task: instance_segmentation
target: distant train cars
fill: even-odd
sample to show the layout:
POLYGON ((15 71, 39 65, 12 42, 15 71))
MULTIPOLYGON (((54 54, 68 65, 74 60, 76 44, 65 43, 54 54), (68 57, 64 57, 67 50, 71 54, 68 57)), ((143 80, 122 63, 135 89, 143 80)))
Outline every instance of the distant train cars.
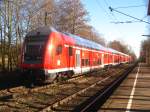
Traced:
POLYGON ((63 33, 59 32, 52 28, 48 27, 42 27, 28 33, 25 38, 22 50, 21 57, 21 61, 20 66, 27 75, 32 75, 32 79, 33 78, 44 81, 47 80, 52 81, 59 77, 64 76, 64 75, 70 77, 75 74, 88 72, 98 68, 102 68, 106 65, 114 65, 122 63, 126 63, 131 61, 131 57, 129 55, 122 53, 110 48, 107 48, 101 45, 89 40, 82 38, 78 36, 67 33, 63 33))

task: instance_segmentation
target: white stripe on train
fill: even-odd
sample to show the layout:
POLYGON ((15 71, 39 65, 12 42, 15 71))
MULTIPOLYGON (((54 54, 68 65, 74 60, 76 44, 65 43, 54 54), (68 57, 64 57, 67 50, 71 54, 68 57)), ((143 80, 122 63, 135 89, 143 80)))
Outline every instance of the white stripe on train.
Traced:
POLYGON ((119 64, 117 63, 109 63, 109 64, 105 64, 96 66, 88 67, 74 67, 66 68, 52 69, 48 69, 47 72, 50 73, 56 73, 63 72, 67 71, 72 70, 76 73, 84 73, 97 68, 98 70, 98 68, 102 68, 107 65, 112 65, 110 64, 114 65, 119 64))

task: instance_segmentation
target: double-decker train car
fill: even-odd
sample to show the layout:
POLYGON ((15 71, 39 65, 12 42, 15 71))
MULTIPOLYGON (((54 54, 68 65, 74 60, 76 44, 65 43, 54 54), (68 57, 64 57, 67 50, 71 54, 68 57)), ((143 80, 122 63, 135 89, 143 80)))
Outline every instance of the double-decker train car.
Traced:
POLYGON ((95 69, 102 68, 107 65, 114 65, 122 63, 126 63, 131 61, 131 57, 129 55, 122 53, 110 48, 107 48, 101 45, 89 40, 83 38, 78 36, 67 33, 61 33, 50 27, 41 27, 28 33, 25 38, 22 49, 20 66, 27 76, 34 78, 36 80, 46 81, 45 80, 53 81, 59 77, 64 76, 64 75, 70 77, 75 74, 83 73, 95 70, 95 69))

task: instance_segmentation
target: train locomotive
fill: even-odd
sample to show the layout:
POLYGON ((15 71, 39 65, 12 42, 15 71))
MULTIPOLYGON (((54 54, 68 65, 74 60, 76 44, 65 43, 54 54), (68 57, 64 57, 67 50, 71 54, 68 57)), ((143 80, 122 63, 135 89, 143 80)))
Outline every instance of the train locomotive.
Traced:
POLYGON ((30 75, 33 79, 38 80, 44 81, 48 80, 51 82, 62 76, 72 77, 72 75, 76 74, 80 74, 95 70, 96 69, 102 68, 105 66, 110 65, 114 65, 122 63, 126 63, 131 61, 131 56, 128 55, 117 51, 113 49, 109 48, 107 48, 97 43, 90 40, 85 39, 76 35, 71 34, 67 33, 63 33, 58 31, 53 28, 45 26, 46 27, 41 27, 28 33, 25 38, 22 49, 21 53, 21 57, 20 66, 23 71, 26 75, 30 77, 30 75))

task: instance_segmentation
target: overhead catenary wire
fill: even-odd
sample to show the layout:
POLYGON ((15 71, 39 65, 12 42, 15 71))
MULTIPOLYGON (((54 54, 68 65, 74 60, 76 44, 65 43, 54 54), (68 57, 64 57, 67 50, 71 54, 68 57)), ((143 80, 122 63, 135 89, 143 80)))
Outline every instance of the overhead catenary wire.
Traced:
MULTIPOLYGON (((100 8, 102 9, 109 18, 111 21, 113 18, 114 21, 118 21, 118 20, 114 14, 112 13, 108 13, 103 6, 103 4, 102 6, 99 0, 96 0, 97 4, 99 7, 100 8)), ((105 0, 104 1, 104 3, 107 4, 105 5, 109 7, 108 2, 105 0)), ((121 35, 121 32, 115 27, 115 28, 121 35)))
POLYGON ((105 0, 104 1, 107 6, 109 6, 107 1, 105 0))
POLYGON ((142 21, 135 21, 131 20, 133 21, 121 21, 113 22, 113 21, 110 23, 118 24, 131 23, 140 22, 142 21))
POLYGON ((127 6, 117 7, 113 9, 127 8, 134 8, 146 6, 144 4, 142 5, 137 5, 131 6, 127 6))
MULTIPOLYGON (((112 13, 110 13, 108 14, 112 16, 109 16, 111 21, 113 19, 115 21, 119 21, 116 16, 112 13)), ((119 32, 122 36, 122 33, 119 28, 116 28, 119 26, 114 25, 116 26, 112 26, 116 29, 117 32, 118 30, 118 34, 119 32)), ((111 6, 107 3, 109 2, 110 4, 110 1, 107 2, 107 0, 103 0, 107 7, 111 6)))
POLYGON ((150 22, 146 21, 143 20, 136 17, 130 15, 122 12, 115 9, 110 6, 109 8, 111 12, 114 11, 121 14, 129 17, 140 21, 145 23, 150 24, 150 22))
MULTIPOLYGON (((112 9, 119 9, 119 8, 137 8, 137 7, 143 7, 144 6, 146 7, 146 4, 141 4, 142 5, 122 6, 122 7, 117 7, 112 9)), ((110 3, 110 1, 107 2, 107 0, 104 0, 105 4, 109 7, 110 5, 108 4, 108 2, 110 3)), ((147 17, 147 15, 142 18, 142 20, 147 17)), ((114 16, 114 18, 116 18, 115 15, 113 13, 111 13, 114 16)), ((139 21, 133 21, 133 22, 139 22, 139 21)), ((127 23, 130 23, 130 22, 127 21, 127 23)), ((125 21, 124 23, 126 23, 125 21)), ((116 19, 117 20, 117 19, 116 19)), ((141 20, 140 20, 141 21, 141 20)), ((131 23, 132 23, 132 22, 131 23)))
MULTIPOLYGON (((100 4, 99 0, 96 0, 97 4, 99 6, 99 8, 101 8, 109 18, 111 21, 112 19, 116 21, 118 21, 117 19, 113 13, 109 13, 105 10, 104 7, 100 4)), ((104 0, 105 1, 106 6, 110 7, 109 6, 108 4, 107 1, 104 0)), ((116 28, 116 27, 115 27, 116 28)), ((120 31, 119 31, 120 32, 120 31)), ((120 33, 121 34, 121 33, 120 33)))
MULTIPOLYGON (((103 4, 102 6, 99 0, 94 0, 96 1, 98 6, 99 6, 100 9, 102 9, 112 22, 112 19, 114 21, 118 21, 117 17, 112 13, 107 12, 105 8, 104 9, 103 4)), ((113 25, 113 28, 121 35, 122 35, 122 31, 120 29, 117 25, 113 25)), ((104 0, 105 5, 108 7, 110 6, 106 0, 104 0)), ((110 2, 109 1, 109 3, 110 3, 110 2)))
MULTIPOLYGON (((116 21, 118 22, 111 21, 111 23, 118 24, 131 23, 140 22, 142 21, 137 20, 139 21, 135 20, 137 21, 133 20, 129 20, 125 21, 116 21)), ((148 17, 147 15, 145 16, 140 20, 144 20, 147 16, 148 17)))
MULTIPOLYGON (((118 20, 114 14, 112 13, 111 12, 112 17, 116 20, 118 21, 118 20)), ((109 5, 107 1, 105 0, 104 1, 105 4, 107 4, 105 5, 109 7, 109 5)))
POLYGON ((100 8, 104 11, 109 18, 111 18, 110 14, 108 13, 100 3, 98 0, 96 0, 97 4, 99 7, 100 8))

